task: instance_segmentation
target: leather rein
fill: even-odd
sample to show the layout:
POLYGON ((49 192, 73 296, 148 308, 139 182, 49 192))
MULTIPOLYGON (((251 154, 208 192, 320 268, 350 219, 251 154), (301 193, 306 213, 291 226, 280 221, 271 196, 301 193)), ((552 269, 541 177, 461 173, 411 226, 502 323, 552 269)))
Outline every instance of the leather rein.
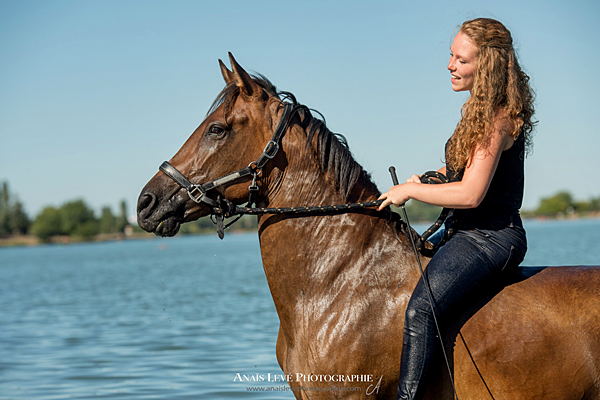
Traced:
MULTIPOLYGON (((379 200, 345 204, 305 207, 263 208, 253 208, 252 206, 256 201, 259 189, 257 185, 257 179, 267 162, 275 157, 280 147, 281 140, 285 135, 295 114, 303 107, 286 102, 281 116, 272 137, 257 160, 251 163, 246 167, 205 183, 201 184, 194 184, 168 161, 164 161, 158 169, 186 190, 191 200, 199 204, 206 203, 211 209, 211 218, 217 226, 217 233, 220 239, 224 239, 224 230, 233 224, 244 214, 256 215, 265 214, 303 214, 307 215, 344 213, 379 206, 384 200, 379 200), (252 182, 249 188, 249 198, 246 207, 236 206, 230 201, 220 196, 215 200, 207 196, 207 192, 252 174, 252 182), (233 221, 224 226, 224 219, 237 215, 239 216, 233 221)), ((421 253, 427 256, 432 256, 439 246, 430 249, 425 246, 426 239, 441 226, 448 213, 445 208, 436 222, 421 236, 417 240, 417 247, 421 253)), ((421 178, 424 183, 433 183, 432 177, 440 179, 440 174, 436 172, 426 172, 421 178)), ((399 220, 399 215, 391 212, 392 220, 395 215, 399 220)), ((448 239, 442 241, 441 245, 448 239)))
POLYGON ((251 163, 246 167, 205 183, 201 184, 194 184, 183 174, 167 161, 163 162, 158 169, 186 190, 191 200, 199 204, 204 203, 212 208, 211 215, 215 217, 213 221, 217 226, 218 236, 223 239, 225 230, 234 223, 244 214, 296 214, 303 213, 314 214, 318 213, 343 212, 364 208, 379 206, 383 201, 375 201, 327 206, 304 207, 268 208, 252 208, 258 194, 259 189, 257 185, 258 176, 268 161, 275 157, 280 147, 281 140, 287 131, 293 117, 301 108, 290 103, 284 103, 284 109, 272 137, 257 160, 251 163), (240 207, 235 205, 230 201, 219 196, 215 200, 207 196, 207 192, 252 174, 252 182, 249 188, 249 198, 247 207, 240 207), (223 220, 235 215, 240 216, 225 226, 223 220))

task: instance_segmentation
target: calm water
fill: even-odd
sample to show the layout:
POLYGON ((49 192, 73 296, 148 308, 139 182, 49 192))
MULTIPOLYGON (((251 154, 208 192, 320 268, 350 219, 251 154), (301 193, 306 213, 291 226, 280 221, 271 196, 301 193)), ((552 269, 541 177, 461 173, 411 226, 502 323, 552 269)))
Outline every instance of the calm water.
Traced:
MULTIPOLYGON (((44 246, 29 248, 0 249, 0 399, 75 399, 98 398, 123 399, 213 399, 246 398, 276 400, 294 398, 290 392, 251 393, 246 391, 248 383, 236 381, 236 375, 281 374, 275 355, 278 320, 261 266, 257 235, 253 234, 229 235, 221 242, 215 235, 63 246, 44 246)), ((525 222, 530 244, 524 265, 600 264, 600 219, 568 222, 525 222)), ((280 386, 263 382, 253 386, 280 386)))

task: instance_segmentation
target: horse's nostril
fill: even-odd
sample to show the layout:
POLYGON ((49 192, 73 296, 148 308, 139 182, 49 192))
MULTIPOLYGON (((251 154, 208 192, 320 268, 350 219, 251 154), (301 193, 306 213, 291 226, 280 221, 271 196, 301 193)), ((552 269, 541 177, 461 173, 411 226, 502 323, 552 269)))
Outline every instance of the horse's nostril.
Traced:
POLYGON ((147 218, 151 214, 155 204, 157 200, 157 196, 151 192, 143 192, 140 196, 138 200, 137 212, 138 214, 138 220, 147 218))

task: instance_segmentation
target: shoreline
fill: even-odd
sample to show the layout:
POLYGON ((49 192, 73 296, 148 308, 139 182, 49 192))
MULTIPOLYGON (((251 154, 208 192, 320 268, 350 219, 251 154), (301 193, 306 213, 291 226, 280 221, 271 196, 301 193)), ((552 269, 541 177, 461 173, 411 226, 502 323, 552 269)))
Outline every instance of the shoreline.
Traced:
MULTIPOLYGON (((161 238, 152 233, 142 232, 135 232, 128 234, 121 233, 115 234, 100 234, 90 238, 86 238, 75 236, 69 236, 65 235, 52 237, 49 241, 42 241, 34 235, 16 235, 0 238, 0 248, 23 247, 36 247, 46 245, 66 245, 88 243, 100 243, 113 241, 142 240, 151 240, 161 238)), ((195 233, 179 233, 178 236, 185 236, 200 235, 215 234, 215 230, 209 230, 195 233)), ((257 229, 236 229, 236 230, 227 231, 231 233, 248 232, 253 232, 257 229)))
POLYGON ((56 236, 45 242, 33 235, 16 235, 0 238, 0 248, 5 247, 32 247, 44 245, 64 245, 80 243, 87 243, 113 241, 118 241, 134 239, 150 239, 154 237, 154 235, 149 233, 135 233, 128 235, 121 233, 117 234, 100 234, 90 238, 85 238, 74 236, 56 236))
MULTIPOLYGON (((35 235, 16 235, 0 238, 0 248, 7 247, 33 247, 43 245, 65 245, 81 243, 87 243, 130 240, 149 239, 157 238, 155 234, 135 230, 125 233, 103 234, 97 235, 91 238, 86 238, 74 236, 55 236, 46 242, 40 241, 35 235)), ((600 212, 575 214, 551 217, 545 216, 528 216, 525 212, 521 217, 525 221, 547 222, 554 221, 574 221, 588 219, 592 220, 596 219, 600 219, 600 212)), ((197 235, 214 234, 214 230, 195 233, 184 233, 184 235, 197 235)), ((230 232, 247 232, 255 231, 255 229, 237 229, 230 232)), ((416 221, 412 224, 429 224, 434 223, 431 221, 416 221)))

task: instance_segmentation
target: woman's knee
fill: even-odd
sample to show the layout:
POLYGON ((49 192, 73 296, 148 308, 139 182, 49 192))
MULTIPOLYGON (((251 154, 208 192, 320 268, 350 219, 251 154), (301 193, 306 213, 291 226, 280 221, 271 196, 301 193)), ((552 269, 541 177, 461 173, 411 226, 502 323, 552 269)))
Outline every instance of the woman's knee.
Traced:
POLYGON ((433 312, 430 304, 425 300, 413 295, 410 300, 405 313, 405 319, 404 326, 415 331, 421 331, 421 327, 429 326, 433 320, 433 312))

